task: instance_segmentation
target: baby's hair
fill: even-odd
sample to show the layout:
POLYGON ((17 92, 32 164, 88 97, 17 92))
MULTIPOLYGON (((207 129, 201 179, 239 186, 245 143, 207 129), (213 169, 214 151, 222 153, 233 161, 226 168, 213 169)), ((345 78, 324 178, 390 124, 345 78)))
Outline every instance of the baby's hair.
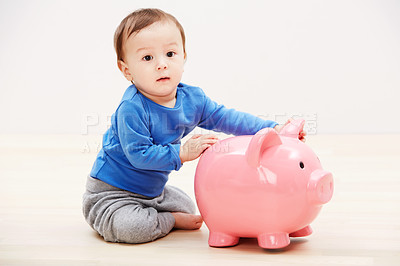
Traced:
POLYGON ((175 23, 181 34, 183 44, 184 54, 186 54, 185 47, 185 34, 182 26, 175 17, 159 9, 151 8, 144 9, 139 9, 133 12, 123 19, 118 27, 115 32, 114 37, 114 45, 116 52, 117 56, 117 60, 124 61, 124 51, 123 46, 125 42, 133 33, 137 32, 146 27, 156 22, 163 21, 171 21, 175 23))

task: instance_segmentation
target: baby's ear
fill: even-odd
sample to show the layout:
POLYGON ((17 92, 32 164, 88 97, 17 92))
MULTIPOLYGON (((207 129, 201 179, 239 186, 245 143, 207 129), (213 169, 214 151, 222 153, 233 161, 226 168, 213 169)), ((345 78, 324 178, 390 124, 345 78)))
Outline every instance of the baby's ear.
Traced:
POLYGON ((118 60, 117 65, 118 63, 118 67, 123 74, 127 80, 132 82, 133 79, 132 74, 131 74, 127 64, 121 60, 118 60))

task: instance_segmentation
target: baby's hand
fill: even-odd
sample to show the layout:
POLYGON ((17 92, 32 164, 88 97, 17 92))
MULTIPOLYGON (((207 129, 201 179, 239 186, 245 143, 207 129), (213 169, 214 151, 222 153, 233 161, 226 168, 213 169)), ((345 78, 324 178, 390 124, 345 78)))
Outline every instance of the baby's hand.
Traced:
MULTIPOLYGON (((289 119, 284 125, 277 125, 273 128, 278 132, 276 133, 280 133, 281 130, 288 124, 292 121, 293 121, 293 119, 289 119)), ((305 137, 307 134, 303 129, 300 133, 299 131, 299 137, 298 135, 299 140, 302 140, 300 141, 304 142, 306 141, 305 137)))
POLYGON ((303 143, 304 142, 306 141, 305 137, 307 134, 303 129, 300 133, 299 131, 299 141, 300 139, 303 143))
POLYGON ((218 138, 214 135, 205 135, 197 134, 199 135, 195 135, 188 140, 185 144, 181 146, 180 151, 180 156, 182 164, 185 162, 194 160, 198 158, 205 150, 214 144, 218 141, 218 138))

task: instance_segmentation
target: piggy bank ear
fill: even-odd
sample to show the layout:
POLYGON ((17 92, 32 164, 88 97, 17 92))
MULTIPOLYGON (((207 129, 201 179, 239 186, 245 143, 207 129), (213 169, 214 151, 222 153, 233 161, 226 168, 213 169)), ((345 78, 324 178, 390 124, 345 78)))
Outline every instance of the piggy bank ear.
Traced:
POLYGON ((303 119, 296 119, 298 120, 293 120, 285 126, 283 127, 279 133, 279 135, 288 137, 297 138, 298 138, 300 132, 304 130, 303 129, 305 122, 303 119))
POLYGON ((260 164, 260 158, 263 152, 270 147, 282 144, 280 137, 274 129, 269 128, 265 128, 257 132, 252 138, 246 151, 245 155, 250 166, 254 167, 258 167, 260 164))

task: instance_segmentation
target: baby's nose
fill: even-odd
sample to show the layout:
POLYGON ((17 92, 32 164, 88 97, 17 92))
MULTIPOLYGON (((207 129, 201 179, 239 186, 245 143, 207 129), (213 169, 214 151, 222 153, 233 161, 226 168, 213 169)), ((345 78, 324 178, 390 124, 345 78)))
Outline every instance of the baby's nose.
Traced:
POLYGON ((162 70, 167 69, 167 65, 166 62, 162 61, 160 61, 157 66, 158 71, 159 70, 162 70))

